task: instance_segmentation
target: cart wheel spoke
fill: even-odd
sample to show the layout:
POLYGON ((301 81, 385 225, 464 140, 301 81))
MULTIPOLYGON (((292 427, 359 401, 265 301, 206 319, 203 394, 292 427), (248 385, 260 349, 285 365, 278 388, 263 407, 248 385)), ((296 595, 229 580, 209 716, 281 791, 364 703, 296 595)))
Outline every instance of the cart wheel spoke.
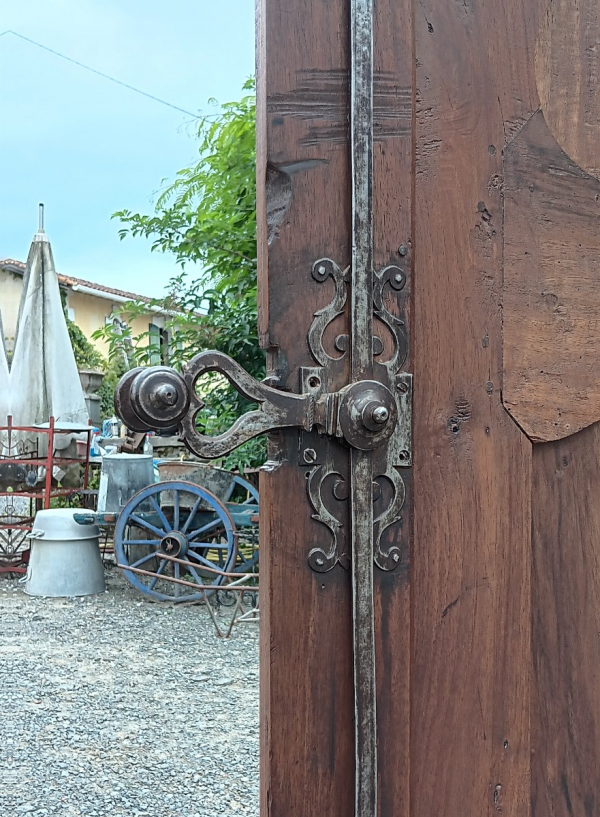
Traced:
POLYGON ((198 497, 195 502, 182 528, 182 533, 187 533, 188 528, 190 524, 193 520, 202 500, 202 497, 198 497))
POLYGON ((165 531, 164 529, 160 529, 151 523, 136 514, 131 514, 130 518, 130 524, 133 522, 136 526, 142 527, 150 531, 155 534, 161 538, 164 535, 165 531))
MULTIPOLYGON (((173 565, 174 571, 174 578, 179 580, 180 576, 180 565, 176 561, 173 565)), ((174 582, 174 592, 176 597, 180 597, 182 585, 174 582)))
POLYGON ((128 545, 141 545, 152 546, 158 547, 160 543, 160 539, 131 539, 129 538, 126 540, 128 545))
POLYGON ((173 502, 174 500, 173 513, 173 530, 179 530, 180 524, 180 495, 178 491, 174 491, 173 502))
POLYGON ((153 590, 157 582, 160 575, 164 569, 167 563, 167 560, 163 559, 155 572, 155 574, 148 586, 148 590, 153 590))
POLYGON ((211 521, 200 528, 197 529, 188 534, 188 539, 191 541, 195 539, 199 535, 217 527, 223 525, 222 519, 216 518, 211 521))
MULTIPOLYGON (((157 501, 154 497, 150 497, 151 502, 161 521, 165 532, 169 532, 173 529, 166 517, 162 509, 157 501)), ((178 498, 177 492, 175 492, 175 496, 178 498)))
POLYGON ((159 551, 154 551, 129 565, 129 567, 134 568, 139 567, 143 564, 147 562, 151 559, 157 556, 161 556, 159 551))
POLYGON ((187 554, 197 560, 200 563, 212 569, 212 570, 219 569, 217 565, 194 551, 190 550, 187 554))
POLYGON ((196 581, 199 585, 204 585, 204 583, 195 568, 190 564, 186 566, 186 568, 194 577, 196 581))
MULTIPOLYGON (((229 551, 229 542, 223 542, 222 543, 216 542, 193 542, 191 546, 193 550, 203 550, 210 551, 214 550, 229 551)), ((190 554, 192 551, 190 549, 190 554)))

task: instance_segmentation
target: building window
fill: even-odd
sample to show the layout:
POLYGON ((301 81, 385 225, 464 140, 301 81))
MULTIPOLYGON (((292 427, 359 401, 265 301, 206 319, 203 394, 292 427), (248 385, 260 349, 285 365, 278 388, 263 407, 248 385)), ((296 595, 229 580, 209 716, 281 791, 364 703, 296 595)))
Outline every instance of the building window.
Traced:
POLYGON ((169 357, 169 351, 168 334, 167 330, 150 322, 149 327, 149 359, 150 365, 168 365, 169 357))

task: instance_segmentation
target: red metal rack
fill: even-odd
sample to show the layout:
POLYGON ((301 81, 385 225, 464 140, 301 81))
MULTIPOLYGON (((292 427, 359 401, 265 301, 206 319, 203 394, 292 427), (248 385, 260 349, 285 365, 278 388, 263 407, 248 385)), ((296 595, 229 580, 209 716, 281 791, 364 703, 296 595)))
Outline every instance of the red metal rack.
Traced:
POLYGON ((48 423, 30 426, 15 426, 10 415, 5 426, 0 426, 0 573, 25 573, 29 554, 27 535, 31 530, 37 510, 50 508, 52 500, 72 496, 88 489, 92 427, 79 424, 58 424, 52 416, 48 423), (30 469, 40 467, 45 469, 44 479, 40 483, 21 490, 6 486, 8 466, 25 466, 30 469), (55 440, 58 435, 86 433, 85 457, 64 457, 55 454, 55 440), (53 480, 54 467, 78 463, 83 466, 80 486, 71 488, 60 488, 53 480), (36 443, 33 450, 20 450, 22 433, 35 435, 36 443), (17 506, 6 498, 21 500, 17 506), (41 446, 40 441, 44 439, 47 435, 47 446, 41 446), (46 455, 40 455, 40 448, 46 448, 46 455))

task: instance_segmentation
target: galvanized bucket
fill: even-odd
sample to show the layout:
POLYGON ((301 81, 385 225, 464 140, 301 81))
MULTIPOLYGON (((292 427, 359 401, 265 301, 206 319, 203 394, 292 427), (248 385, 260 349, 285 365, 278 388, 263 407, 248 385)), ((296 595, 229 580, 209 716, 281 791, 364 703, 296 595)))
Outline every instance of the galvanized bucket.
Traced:
POLYGON ((73 518, 75 511, 71 509, 52 509, 38 511, 35 518, 33 531, 29 534, 31 544, 30 557, 25 581, 24 592, 30 595, 52 597, 70 597, 91 595, 104 592, 105 588, 104 572, 99 547, 99 529, 97 525, 79 525, 73 518))
POLYGON ((98 497, 98 512, 119 514, 132 496, 155 481, 154 477, 153 460, 151 455, 111 454, 102 458, 102 463, 98 497))

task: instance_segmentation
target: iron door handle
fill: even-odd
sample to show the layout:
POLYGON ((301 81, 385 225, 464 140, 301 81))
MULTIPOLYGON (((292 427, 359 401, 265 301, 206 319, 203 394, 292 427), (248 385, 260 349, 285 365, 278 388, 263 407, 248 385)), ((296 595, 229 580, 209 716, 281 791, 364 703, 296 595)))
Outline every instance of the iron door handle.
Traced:
POLYGON ((199 354, 183 366, 181 375, 170 367, 161 366, 132 370, 121 379, 115 391, 115 409, 122 421, 132 430, 149 431, 178 425, 183 440, 188 448, 200 458, 215 459, 224 456, 251 439, 272 430, 293 427, 309 430, 312 426, 313 396, 291 394, 276 390, 256 380, 228 355, 215 351, 207 351, 199 354), (259 408, 242 415, 225 433, 212 437, 198 432, 196 417, 204 405, 197 392, 197 383, 200 377, 210 372, 217 372, 225 376, 237 391, 250 401, 258 404, 259 408))
POLYGON ((409 390, 399 389, 396 396, 382 383, 367 380, 352 384, 337 392, 327 393, 319 386, 302 395, 280 391, 256 380, 228 355, 215 351, 206 351, 197 355, 184 366, 181 375, 170 367, 160 366, 135 369, 123 376, 115 391, 115 408, 118 415, 128 428, 139 432, 178 426, 183 440, 190 450, 202 459, 218 459, 258 435, 284 428, 296 428, 306 431, 316 428, 322 433, 345 440, 352 448, 368 451, 387 443, 399 426, 399 415, 405 421, 400 424, 406 432, 407 413, 402 398, 409 390), (204 405, 197 393, 197 384, 200 377, 209 372, 217 372, 225 376, 237 391, 249 400, 258 404, 258 409, 244 414, 226 432, 214 437, 198 432, 196 417, 204 405))

